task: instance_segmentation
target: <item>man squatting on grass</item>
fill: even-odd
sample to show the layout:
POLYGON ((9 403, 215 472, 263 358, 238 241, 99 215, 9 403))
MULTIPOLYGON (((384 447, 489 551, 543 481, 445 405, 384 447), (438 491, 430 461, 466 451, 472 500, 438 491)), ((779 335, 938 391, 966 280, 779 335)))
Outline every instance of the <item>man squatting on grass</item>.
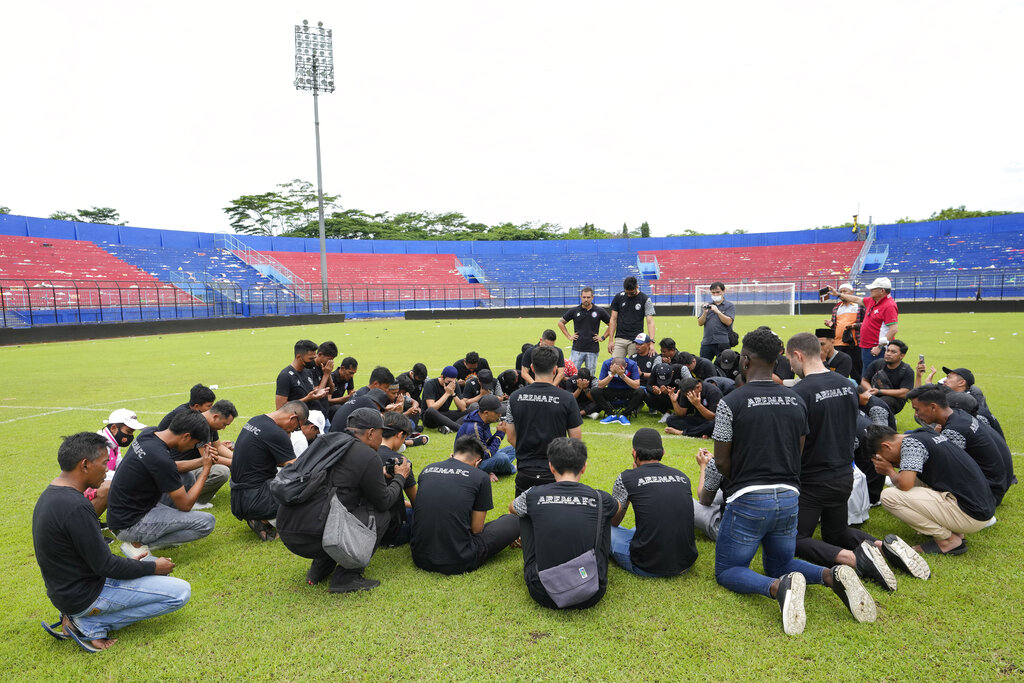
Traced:
POLYGON ((184 606, 190 598, 190 584, 168 576, 176 565, 168 558, 153 558, 143 553, 133 560, 112 555, 104 539, 93 507, 83 495, 87 487, 98 488, 107 475, 107 440, 97 433, 81 432, 64 439, 56 455, 62 473, 50 483, 40 496, 33 512, 32 531, 35 554, 50 601, 60 612, 59 621, 43 626, 58 640, 72 638, 83 649, 93 652, 109 648, 117 641, 108 637, 109 631, 120 629, 134 622, 172 612, 184 606))

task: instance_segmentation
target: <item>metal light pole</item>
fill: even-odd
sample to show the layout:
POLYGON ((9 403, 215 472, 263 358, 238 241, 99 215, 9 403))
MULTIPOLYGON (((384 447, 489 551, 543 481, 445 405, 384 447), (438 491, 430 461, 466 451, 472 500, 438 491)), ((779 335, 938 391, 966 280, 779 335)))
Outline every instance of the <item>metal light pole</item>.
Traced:
POLYGON ((332 30, 323 28, 323 22, 318 22, 317 27, 311 30, 307 21, 303 20, 302 26, 295 25, 295 77, 294 84, 297 89, 311 91, 313 95, 316 146, 320 249, 321 259, 322 312, 329 313, 325 228, 322 183, 318 105, 318 96, 320 92, 334 92, 334 73, 332 39, 332 30))

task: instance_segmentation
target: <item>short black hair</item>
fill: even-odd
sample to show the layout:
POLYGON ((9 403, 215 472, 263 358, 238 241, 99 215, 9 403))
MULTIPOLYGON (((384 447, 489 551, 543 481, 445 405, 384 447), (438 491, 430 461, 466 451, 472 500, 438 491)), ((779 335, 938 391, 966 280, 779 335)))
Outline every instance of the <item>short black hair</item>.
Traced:
POLYGON ((282 405, 279 410, 296 415, 300 418, 300 425, 305 423, 308 421, 309 409, 307 404, 298 400, 289 401, 282 405))
POLYGON ((789 339, 786 345, 787 352, 791 352, 795 350, 799 351, 806 356, 820 356, 821 352, 821 347, 818 338, 810 333, 802 332, 794 335, 789 339))
POLYGON ((578 369, 577 375, 577 379, 583 379, 589 381, 593 379, 593 374, 589 367, 584 366, 584 367, 578 369))
POLYGON ((634 290, 638 289, 638 282, 636 276, 627 276, 623 281, 623 286, 624 290, 634 290))
POLYGON ((383 431, 383 436, 388 439, 400 432, 404 432, 408 435, 411 435, 413 429, 412 424, 408 417, 400 413, 390 411, 382 414, 382 418, 384 426, 383 431))
POLYGON ((878 452, 881 443, 890 441, 897 435, 896 431, 887 425, 870 425, 866 430, 863 442, 867 453, 874 454, 878 452))
POLYGON ((316 343, 307 339, 299 339, 294 346, 294 355, 296 356, 303 355, 310 352, 315 352, 318 348, 316 343))
POLYGON ((554 347, 549 347, 541 346, 534 349, 531 356, 531 362, 534 374, 547 375, 553 372, 557 362, 558 354, 554 347))
POLYGON ((726 287, 724 283, 720 281, 715 281, 709 286, 709 290, 714 289, 719 289, 725 291, 726 287))
POLYGON ((411 371, 413 376, 423 382, 428 376, 428 371, 426 365, 423 363, 415 363, 411 371))
POLYGON ((416 388, 414 380, 408 374, 402 373, 397 379, 399 390, 404 393, 414 393, 416 388))
POLYGON ((701 384, 700 380, 692 376, 679 379, 677 385, 681 394, 685 394, 694 389, 701 384))
POLYGON ((237 409, 231 401, 224 399, 215 402, 210 410, 215 413, 224 417, 236 418, 239 415, 237 409))
POLYGON ((587 461, 587 448, 583 441, 569 437, 559 437, 550 442, 547 449, 548 460, 557 473, 562 474, 569 472, 579 475, 587 461))
POLYGON ((337 357, 338 353, 338 346, 332 341, 326 341, 321 343, 317 349, 318 353, 332 359, 337 357))
POLYGON ((108 444, 106 438, 95 432, 79 432, 63 438, 57 454, 58 464, 63 472, 69 472, 75 469, 82 460, 93 461, 106 456, 108 444))
POLYGON ((769 365, 774 364, 782 351, 782 343, 779 337, 767 327, 760 327, 747 333, 743 338, 742 348, 750 354, 757 357, 769 365))
POLYGON ((179 411, 174 414, 168 427, 171 432, 178 435, 186 434, 202 443, 208 441, 210 437, 210 429, 205 417, 200 413, 193 411, 179 411))
POLYGON ((345 357, 341 362, 340 366, 349 369, 358 368, 358 361, 353 357, 345 357))
POLYGON ((498 381, 501 385, 503 390, 507 390, 511 387, 514 387, 518 385, 519 375, 517 371, 513 369, 509 369, 500 373, 498 377, 498 381))
POLYGON ((660 461, 664 454, 664 449, 636 448, 638 449, 634 449, 636 455, 636 459, 641 462, 646 461, 660 461))
POLYGON ((376 366, 370 374, 368 384, 376 383, 380 385, 389 386, 395 384, 395 379, 391 371, 387 367, 381 366, 376 366))
POLYGON ((943 388, 936 384, 924 384, 911 390, 906 396, 906 400, 910 401, 915 399, 923 403, 928 403, 935 404, 942 408, 947 408, 949 405, 946 392, 943 388))
POLYGON ((542 333, 541 338, 553 342, 557 340, 557 336, 553 329, 545 329, 542 333))
POLYGON ((676 343, 674 339, 670 337, 664 337, 659 343, 660 348, 664 350, 669 349, 676 350, 676 343))
POLYGON ((521 348, 521 353, 525 353, 528 350, 534 346, 534 344, 530 343, 524 343, 521 348))
POLYGON ((470 454, 474 455, 480 459, 484 458, 485 452, 484 447, 480 440, 473 436, 464 436, 456 439, 453 448, 453 455, 458 454, 470 454))
POLYGON ((466 354, 464 359, 466 363, 478 363, 480 359, 479 353, 475 351, 471 351, 466 354))
POLYGON ((212 389, 200 383, 195 385, 190 389, 189 400, 189 406, 200 405, 207 403, 211 403, 217 399, 212 389))
POLYGON ((892 345, 896 345, 900 350, 901 354, 905 355, 909 348, 907 344, 901 340, 897 339, 890 340, 886 346, 892 345))
POLYGON ((581 289, 581 293, 585 292, 589 292, 592 294, 595 292, 591 286, 585 286, 581 289))
POLYGON ((676 359, 681 365, 687 366, 695 360, 696 356, 690 352, 682 351, 677 354, 676 359))

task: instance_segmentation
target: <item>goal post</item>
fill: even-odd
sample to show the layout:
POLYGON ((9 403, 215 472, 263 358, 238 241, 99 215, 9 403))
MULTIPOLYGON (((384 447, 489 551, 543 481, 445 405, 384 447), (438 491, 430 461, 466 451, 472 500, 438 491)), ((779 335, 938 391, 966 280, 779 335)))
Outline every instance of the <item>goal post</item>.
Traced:
MULTIPOLYGON (((724 295, 726 299, 736 305, 738 314, 749 315, 795 315, 795 283, 756 283, 732 284, 726 283, 724 295)), ((694 296, 694 315, 699 316, 705 304, 712 304, 709 284, 695 285, 694 296)))

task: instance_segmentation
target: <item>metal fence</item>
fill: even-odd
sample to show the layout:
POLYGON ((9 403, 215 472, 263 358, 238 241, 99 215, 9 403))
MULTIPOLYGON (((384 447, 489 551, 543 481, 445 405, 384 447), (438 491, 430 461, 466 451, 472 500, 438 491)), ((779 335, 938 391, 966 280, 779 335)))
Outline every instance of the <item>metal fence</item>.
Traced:
MULTIPOLYGON (((321 314, 323 293, 319 284, 243 288, 227 282, 181 282, 176 284, 145 282, 0 279, 0 327, 18 327, 154 320, 308 314, 321 314)), ((327 291, 330 313, 344 313, 352 317, 398 315, 407 310, 514 309, 573 306, 579 302, 579 289, 586 284, 594 288, 596 303, 606 305, 621 288, 621 280, 609 281, 559 283, 434 285, 328 284, 327 291)), ((893 292, 898 301, 977 300, 1024 299, 1024 270, 986 270, 933 273, 892 273, 893 292)), ((693 305, 695 281, 654 281, 643 286, 658 305, 693 305)), ((818 301, 818 290, 829 285, 835 287, 846 280, 833 278, 788 279, 795 284, 796 312, 800 313, 800 304, 818 301)), ((861 292, 877 273, 854 280, 861 292)), ((722 276, 727 284, 754 284, 722 276)))

